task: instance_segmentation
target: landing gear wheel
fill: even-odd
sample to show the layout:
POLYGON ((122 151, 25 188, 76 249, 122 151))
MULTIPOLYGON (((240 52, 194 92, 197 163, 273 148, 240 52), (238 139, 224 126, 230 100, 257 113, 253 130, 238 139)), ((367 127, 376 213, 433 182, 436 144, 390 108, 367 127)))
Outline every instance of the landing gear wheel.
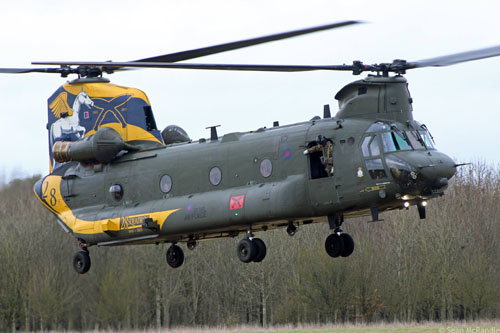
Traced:
POLYGON ((350 256, 353 252, 355 247, 353 238, 348 234, 346 233, 342 233, 340 236, 343 242, 343 250, 340 255, 343 257, 347 257, 350 256))
POLYGON ((325 248, 327 253, 332 257, 337 257, 341 255, 344 249, 344 245, 343 240, 337 233, 335 233, 328 236, 325 242, 325 248))
POLYGON ((184 260, 184 254, 182 250, 179 246, 175 245, 173 245, 167 250, 166 255, 166 260, 169 265, 173 268, 177 268, 181 266, 183 264, 184 260))
POLYGON ((261 262, 265 257, 267 252, 265 242, 258 238, 253 238, 252 241, 256 247, 257 249, 257 253, 254 259, 252 260, 255 262, 261 262))
POLYGON ((246 239, 242 239, 238 244, 237 249, 237 253, 238 257, 242 262, 246 263, 250 262, 255 259, 258 253, 258 249, 254 242, 253 241, 247 238, 246 239))
POLYGON ((76 272, 80 274, 84 274, 89 271, 89 270, 91 266, 91 260, 88 252, 86 251, 80 251, 75 254, 73 260, 73 266, 76 272))

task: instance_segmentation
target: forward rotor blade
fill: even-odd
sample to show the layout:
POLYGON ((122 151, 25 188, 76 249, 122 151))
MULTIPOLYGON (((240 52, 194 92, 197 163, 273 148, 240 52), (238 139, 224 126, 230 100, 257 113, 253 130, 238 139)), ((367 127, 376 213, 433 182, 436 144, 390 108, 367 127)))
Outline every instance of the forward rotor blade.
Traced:
POLYGON ((0 73, 13 74, 20 74, 36 72, 45 73, 59 73, 62 71, 58 68, 0 68, 0 73))
MULTIPOLYGON (((73 66, 92 66, 112 68, 159 68, 182 69, 215 70, 244 71, 258 71, 281 72, 296 72, 303 71, 326 70, 339 70, 352 71, 355 67, 351 65, 295 65, 281 65, 237 64, 212 64, 190 63, 168 63, 146 62, 39 62, 33 63, 34 64, 73 66)), ((366 66, 367 71, 370 66, 366 66)))
POLYGON ((443 56, 421 60, 413 62, 408 63, 409 67, 407 68, 411 68, 432 67, 447 66, 463 62, 466 62, 486 58, 498 56, 500 55, 500 45, 498 46, 490 47, 458 53, 443 56))
POLYGON ((284 39, 320 31, 337 28, 350 25, 361 23, 361 21, 343 21, 341 22, 309 28, 286 32, 260 37, 222 44, 196 49, 174 53, 136 60, 132 62, 177 62, 196 58, 210 55, 251 46, 284 39))
POLYGON ((50 73, 59 74, 63 77, 66 77, 70 74, 76 74, 86 76, 90 73, 94 75, 99 75, 103 72, 110 74, 114 72, 121 71, 126 71, 135 70, 135 68, 121 68, 117 66, 111 67, 102 66, 96 69, 95 66, 89 66, 76 68, 72 68, 69 66, 65 66, 59 65, 62 67, 50 68, 0 68, 0 74, 15 74, 38 73, 50 73))

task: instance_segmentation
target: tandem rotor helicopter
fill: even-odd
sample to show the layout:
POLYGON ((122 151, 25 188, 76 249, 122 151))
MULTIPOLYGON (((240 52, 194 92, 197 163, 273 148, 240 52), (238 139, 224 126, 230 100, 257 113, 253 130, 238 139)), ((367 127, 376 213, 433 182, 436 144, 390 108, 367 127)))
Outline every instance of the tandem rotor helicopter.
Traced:
POLYGON ((74 255, 73 266, 82 275, 90 269, 91 261, 88 248, 93 245, 102 246, 171 243, 166 253, 166 262, 173 268, 183 265, 184 255, 179 243, 185 243, 192 251, 200 240, 242 236, 236 251, 239 259, 245 263, 262 261, 266 255, 266 244, 253 233, 285 227, 288 234, 294 236, 298 226, 327 221, 332 232, 325 240, 326 253, 333 257, 352 255, 354 244, 352 237, 341 229, 345 218, 370 215, 372 221, 379 221, 380 212, 417 206, 420 219, 426 218, 426 202, 443 194, 458 165, 449 157, 435 148, 433 138, 426 126, 413 119, 412 100, 403 74, 410 69, 434 66, 444 66, 500 55, 499 46, 411 62, 403 60, 370 65, 355 60, 351 65, 306 66, 302 65, 258 65, 182 63, 182 61, 306 34, 361 23, 357 21, 344 21, 331 24, 126 62, 36 62, 32 64, 55 66, 47 68, 1 68, 0 73, 55 73, 65 77, 75 73, 78 78, 61 86, 48 100, 48 130, 50 173, 35 184, 34 193, 44 206, 55 215, 61 227, 76 237, 82 250, 74 255), (325 105, 323 117, 284 126, 275 121, 273 127, 218 135, 216 127, 211 127, 210 139, 192 140, 182 128, 172 125, 159 132, 147 95, 140 90, 111 84, 102 74, 139 67, 157 68, 291 72, 321 70, 351 71, 355 76, 367 71, 376 73, 346 85, 335 96, 339 104, 339 111, 332 118, 329 106, 325 105))

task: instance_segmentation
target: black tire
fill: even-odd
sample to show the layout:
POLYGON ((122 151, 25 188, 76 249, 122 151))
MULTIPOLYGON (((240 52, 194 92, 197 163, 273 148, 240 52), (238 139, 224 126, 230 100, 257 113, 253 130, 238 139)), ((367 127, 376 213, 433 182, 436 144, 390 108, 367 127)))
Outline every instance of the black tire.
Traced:
POLYGON ((343 242, 343 250, 341 254, 342 257, 347 257, 351 255, 353 253, 355 245, 354 242, 353 238, 348 234, 346 233, 342 233, 340 236, 343 242))
POLYGON ((253 238, 252 241, 255 245, 257 249, 257 253, 254 259, 252 260, 255 262, 260 262, 265 258, 267 251, 265 243, 261 239, 257 238, 253 238))
POLYGON ((327 253, 332 257, 336 257, 340 256, 344 249, 344 246, 342 238, 336 233, 335 233, 328 236, 325 242, 325 248, 327 253))
POLYGON ((88 252, 84 251, 80 251, 75 254, 73 260, 73 266, 76 272, 80 274, 84 274, 89 271, 89 270, 91 266, 91 260, 89 255, 88 252))
POLYGON ((238 257, 242 262, 247 263, 252 261, 256 257, 257 253, 258 252, 257 247, 254 242, 253 242, 249 239, 242 239, 238 244, 237 249, 237 253, 238 257))
POLYGON ((173 245, 167 250, 166 255, 166 260, 169 265, 173 268, 177 268, 181 266, 183 264, 184 260, 184 254, 182 250, 179 246, 175 245, 173 245))

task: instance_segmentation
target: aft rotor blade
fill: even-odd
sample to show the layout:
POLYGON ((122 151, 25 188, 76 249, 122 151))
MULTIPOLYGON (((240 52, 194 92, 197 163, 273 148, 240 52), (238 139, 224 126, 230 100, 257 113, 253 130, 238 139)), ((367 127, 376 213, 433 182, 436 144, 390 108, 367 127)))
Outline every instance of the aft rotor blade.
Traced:
MULTIPOLYGON (((303 71, 326 70, 336 70, 351 71, 356 68, 352 65, 276 65, 254 64, 213 64, 191 63, 167 63, 145 62, 39 62, 33 63, 34 64, 73 66, 81 66, 115 68, 158 68, 181 69, 215 70, 244 71, 258 71, 281 72, 296 72, 303 71)), ((364 66, 364 70, 371 70, 371 66, 364 66)))
POLYGON ((133 62, 158 62, 162 63, 167 62, 177 62, 196 58, 233 50, 284 39, 325 30, 333 29, 355 24, 362 23, 361 21, 344 21, 335 23, 286 32, 260 37, 227 43, 180 52, 168 54, 136 60, 133 62))
POLYGON ((491 57, 500 56, 500 45, 492 47, 485 48, 463 52, 432 58, 417 61, 408 63, 409 68, 432 67, 447 66, 459 63, 482 59, 491 57))

